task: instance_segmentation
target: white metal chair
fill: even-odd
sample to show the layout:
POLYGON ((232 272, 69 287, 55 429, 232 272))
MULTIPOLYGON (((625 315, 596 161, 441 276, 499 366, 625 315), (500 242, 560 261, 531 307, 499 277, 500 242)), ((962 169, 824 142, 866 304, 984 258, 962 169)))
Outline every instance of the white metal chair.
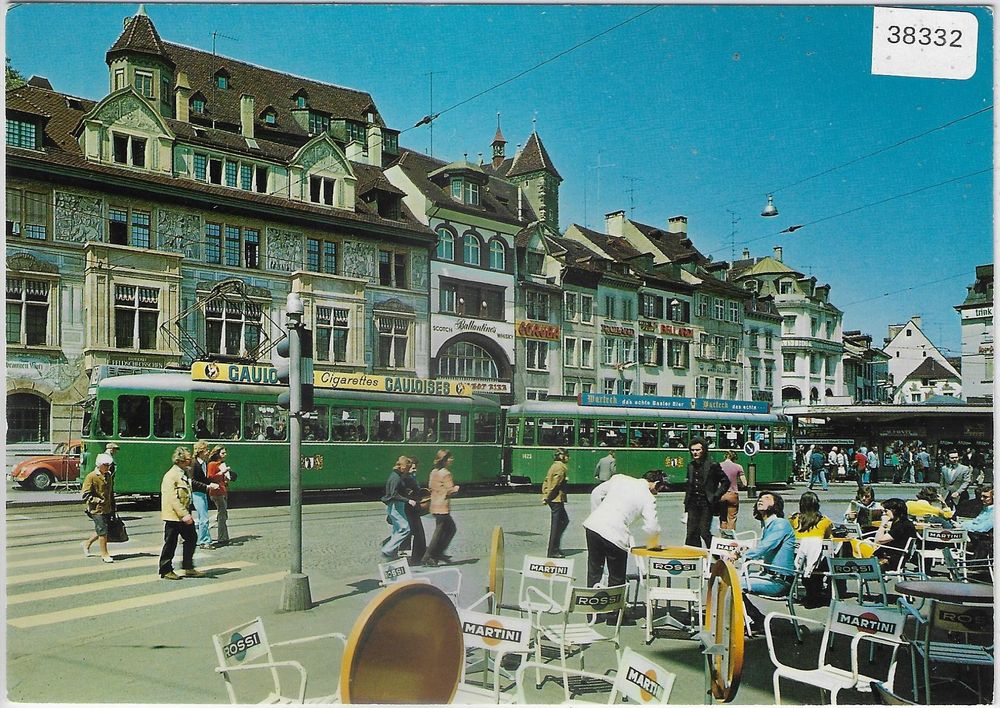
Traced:
POLYGON ((945 565, 944 550, 948 549, 953 560, 964 560, 966 548, 969 539, 967 531, 960 529, 950 529, 938 526, 928 526, 918 532, 919 545, 916 551, 920 568, 925 575, 929 575, 936 566, 945 565))
MULTIPOLYGON (((970 666, 992 666, 994 662, 994 648, 990 641, 993 637, 994 627, 994 609, 992 605, 956 604, 931 600, 924 605, 927 609, 926 616, 901 597, 898 605, 916 621, 916 633, 910 644, 912 676, 914 689, 914 700, 919 702, 917 672, 918 656, 922 664, 924 691, 924 703, 931 704, 931 686, 930 663, 946 663, 970 666), (962 635, 965 641, 940 641, 941 637, 962 635), (978 637, 983 641, 971 642, 972 637, 978 637)), ((977 692, 982 703, 981 677, 977 671, 977 692)))
POLYGON ((894 682, 898 650, 902 642, 900 638, 903 626, 903 616, 893 607, 859 606, 842 602, 833 602, 830 614, 825 623, 809 618, 780 613, 769 613, 765 620, 765 634, 771 661, 776 667, 773 676, 775 703, 780 704, 780 678, 818 687, 830 693, 832 705, 837 705, 838 693, 846 688, 868 693, 872 681, 883 681, 891 691, 894 682), (824 628, 815 669, 804 669, 790 666, 780 661, 777 654, 772 625, 776 618, 824 628), (859 646, 862 641, 882 644, 893 648, 885 679, 863 675, 859 669, 859 646), (838 634, 850 637, 850 670, 832 664, 831 640, 838 634))
MULTIPOLYGON (((556 614, 544 609, 535 612, 533 621, 535 640, 535 662, 542 663, 542 645, 546 643, 558 646, 561 665, 565 669, 567 655, 580 653, 580 668, 584 669, 584 649, 602 643, 609 643, 613 645, 617 661, 621 659, 620 628, 626 604, 626 584, 607 588, 571 587, 568 600, 564 608, 556 614), (613 629, 607 631, 611 624, 611 619, 598 624, 599 614, 613 619, 613 629), (587 615, 586 621, 575 621, 579 615, 587 615), (603 626, 604 632, 597 628, 603 626)), ((570 698, 568 680, 564 684, 567 701, 570 698)))
POLYGON ((713 537, 709 549, 709 556, 704 566, 705 579, 707 580, 711 572, 711 567, 715 560, 720 559, 732 562, 735 556, 742 556, 748 550, 757 546, 757 535, 747 536, 745 531, 743 534, 736 534, 733 538, 713 537), (739 538, 735 536, 744 536, 739 538))
POLYGON ((426 582, 443 591, 457 606, 461 589, 462 574, 458 568, 448 568, 422 569, 418 572, 414 572, 406 558, 400 558, 395 560, 379 564, 380 585, 384 587, 407 581, 414 581, 426 582))
MULTIPOLYGON (((554 559, 530 555, 524 557, 521 570, 503 569, 503 575, 517 574, 519 578, 517 598, 512 602, 502 597, 498 599, 497 609, 515 611, 521 616, 539 612, 558 613, 565 607, 574 578, 574 559, 554 559)), ((504 586, 509 583, 505 579, 504 586)))
MULTIPOLYGON (((612 674, 600 674, 583 670, 567 669, 560 666, 530 662, 522 664, 517 671, 516 680, 517 694, 515 703, 524 704, 529 702, 525 689, 524 677, 527 671, 532 670, 557 676, 563 679, 564 685, 572 679, 588 688, 588 692, 597 692, 595 687, 604 687, 609 693, 606 704, 611 705, 627 701, 631 705, 644 705, 667 704, 676 678, 674 674, 627 647, 623 651, 616 671, 612 674)), ((572 700, 570 704, 599 704, 595 702, 572 700)))
POLYGON ((834 598, 838 600, 845 599, 844 594, 850 592, 852 582, 856 583, 856 600, 858 605, 888 605, 888 593, 878 560, 874 558, 831 558, 827 561, 830 569, 829 575, 833 589, 834 598))
POLYGON ((907 564, 913 560, 917 545, 917 540, 914 538, 910 538, 902 549, 898 549, 894 547, 886 545, 880 545, 879 548, 886 548, 900 551, 894 564, 887 565, 882 567, 883 578, 887 581, 891 581, 896 582, 911 579, 925 579, 926 577, 921 566, 914 570, 907 569, 907 564))
POLYGON ((704 558, 684 559, 667 559, 651 557, 646 561, 645 588, 645 642, 650 645, 654 636, 654 613, 661 602, 667 605, 668 619, 671 603, 676 602, 687 603, 690 619, 689 627, 696 631, 700 628, 703 614, 705 585, 704 570, 704 558))
POLYGON ((246 672, 256 672, 268 670, 270 681, 266 675, 255 682, 249 678, 240 680, 245 684, 253 683, 253 687, 241 690, 242 694, 254 689, 269 692, 253 703, 339 703, 339 688, 334 694, 306 699, 307 672, 300 662, 292 660, 275 660, 271 648, 283 647, 326 639, 335 640, 340 643, 341 651, 346 647, 346 636, 340 633, 331 633, 272 643, 268 642, 262 619, 258 617, 212 637, 218 663, 214 670, 223 676, 231 703, 235 704, 249 702, 238 698, 233 678, 246 672), (292 693, 281 687, 281 675, 290 671, 297 672, 299 680, 297 689, 292 693))
POLYGON ((468 683, 468 675, 472 669, 466 664, 462 682, 459 686, 454 701, 458 703, 511 703, 514 696, 502 694, 501 679, 507 673, 502 670, 503 659, 508 655, 521 654, 523 665, 528 659, 532 634, 532 625, 529 619, 459 609, 459 614, 467 654, 479 650, 484 654, 483 660, 476 663, 476 667, 482 669, 482 681, 480 685, 468 683), (489 667, 494 666, 492 689, 488 687, 489 667))

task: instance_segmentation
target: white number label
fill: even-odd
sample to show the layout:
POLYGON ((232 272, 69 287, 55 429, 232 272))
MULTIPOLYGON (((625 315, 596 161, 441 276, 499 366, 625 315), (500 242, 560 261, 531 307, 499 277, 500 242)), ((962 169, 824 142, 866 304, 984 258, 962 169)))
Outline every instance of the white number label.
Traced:
POLYGON ((967 80, 975 74, 977 65, 978 19, 974 14, 967 12, 874 7, 872 54, 872 73, 880 75, 967 80))

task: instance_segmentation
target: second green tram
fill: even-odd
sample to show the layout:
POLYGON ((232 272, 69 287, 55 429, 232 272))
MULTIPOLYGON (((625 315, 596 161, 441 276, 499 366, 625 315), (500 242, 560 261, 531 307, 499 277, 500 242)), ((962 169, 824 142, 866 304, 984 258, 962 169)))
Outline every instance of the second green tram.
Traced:
POLYGON ((771 413, 742 413, 699 411, 673 411, 604 406, 586 406, 570 401, 528 402, 513 406, 507 412, 505 449, 507 473, 515 480, 527 478, 533 485, 543 481, 552 462, 554 450, 563 446, 569 453, 568 484, 593 484, 597 462, 611 450, 615 452, 617 472, 639 477, 650 470, 661 470, 672 485, 684 482, 690 457, 687 446, 693 436, 707 440, 711 459, 721 462, 724 450, 739 451, 739 462, 746 470, 751 459, 744 452, 744 445, 749 439, 757 442, 759 450, 752 460, 756 467, 756 484, 783 484, 791 481, 793 470, 790 424, 783 415, 771 413))
MULTIPOLYGON (((256 492, 286 490, 289 485, 289 447, 287 439, 287 411, 276 407, 276 386, 195 381, 186 373, 153 373, 106 378, 98 384, 90 415, 84 424, 85 450, 83 474, 92 469, 92 460, 112 441, 117 443, 115 492, 119 494, 158 494, 163 473, 171 466, 171 454, 179 446, 190 448, 196 439, 205 439, 211 447, 226 446, 229 466, 239 473, 232 492, 256 492)), ((303 489, 380 489, 400 454, 418 459, 422 479, 426 479, 437 451, 445 447, 453 453, 452 473, 457 484, 491 484, 496 481, 501 450, 499 437, 500 407, 496 401, 482 396, 462 397, 315 389, 316 410, 304 420, 301 453, 303 489)))

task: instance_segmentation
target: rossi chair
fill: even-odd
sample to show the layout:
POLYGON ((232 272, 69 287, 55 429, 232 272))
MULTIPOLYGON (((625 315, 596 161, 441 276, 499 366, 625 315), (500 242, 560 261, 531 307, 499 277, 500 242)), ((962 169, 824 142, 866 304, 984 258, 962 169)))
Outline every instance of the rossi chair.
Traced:
POLYGON ((833 588, 834 598, 838 600, 845 600, 847 595, 853 594, 858 605, 888 605, 888 592, 878 560, 874 558, 831 558, 827 561, 830 569, 828 574, 833 588))
POLYGON ((705 558, 681 559, 670 559, 651 557, 646 559, 645 590, 645 644, 650 644, 654 637, 654 616, 658 607, 662 604, 667 605, 667 621, 671 621, 670 610, 672 603, 679 602, 688 605, 689 622, 687 627, 677 627, 697 632, 702 622, 705 590, 705 558))
POLYGON ((446 568, 422 569, 418 572, 414 572, 406 558, 400 558, 395 560, 379 564, 380 585, 384 587, 402 582, 413 581, 426 582, 443 591, 457 606, 461 589, 462 576, 458 568, 446 568))
POLYGON ((306 698, 307 684, 307 671, 298 660, 275 660, 272 648, 293 646, 321 640, 333 640, 342 654, 347 641, 345 635, 338 633, 331 633, 272 643, 268 641, 262 619, 258 617, 253 620, 212 636, 218 664, 214 670, 223 677, 231 703, 339 703, 339 689, 330 695, 306 698), (289 677, 283 687, 281 679, 286 676, 297 677, 297 686, 289 677), (236 695, 236 682, 241 684, 240 696, 236 695), (256 698, 248 697, 251 692, 257 693, 256 698))

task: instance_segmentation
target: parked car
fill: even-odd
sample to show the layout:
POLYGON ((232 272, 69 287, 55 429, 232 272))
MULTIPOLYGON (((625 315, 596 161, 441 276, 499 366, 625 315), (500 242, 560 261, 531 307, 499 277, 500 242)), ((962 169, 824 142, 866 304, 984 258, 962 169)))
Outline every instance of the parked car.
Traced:
POLYGON ((34 457, 24 460, 13 467, 10 478, 21 486, 27 489, 45 490, 51 488, 56 482, 67 482, 77 480, 80 474, 80 458, 82 445, 81 441, 71 441, 67 443, 58 443, 53 454, 34 457))

